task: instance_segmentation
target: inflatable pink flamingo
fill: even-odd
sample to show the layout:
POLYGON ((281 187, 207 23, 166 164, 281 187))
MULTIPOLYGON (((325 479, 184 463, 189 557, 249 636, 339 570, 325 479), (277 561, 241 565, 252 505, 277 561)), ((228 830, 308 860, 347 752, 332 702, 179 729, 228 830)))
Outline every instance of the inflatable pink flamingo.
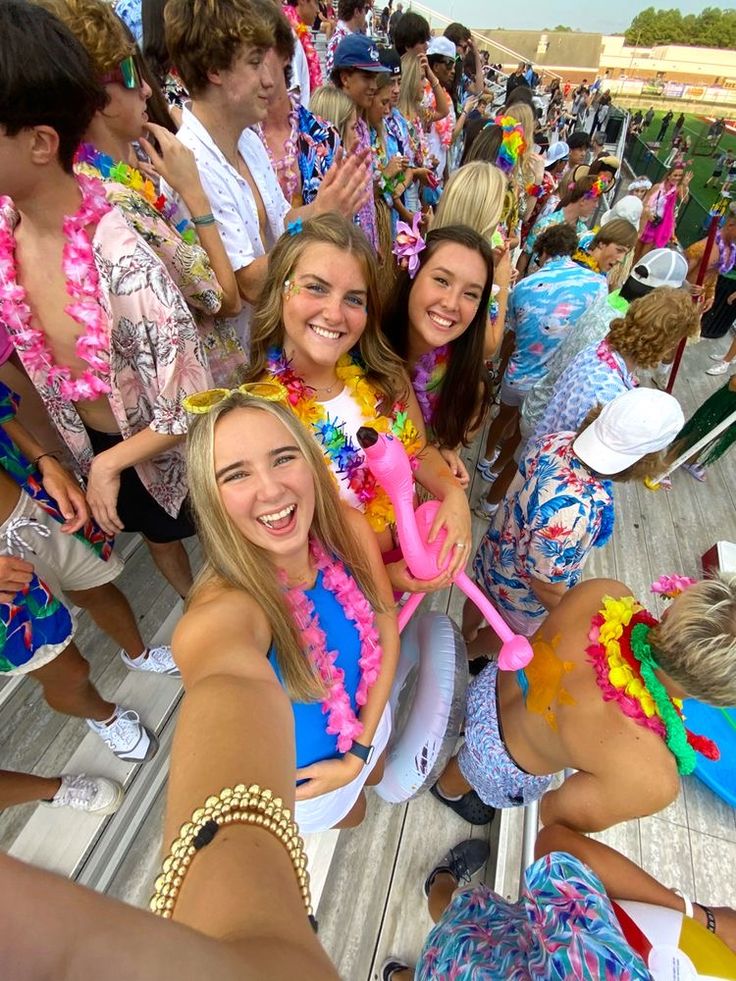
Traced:
MULTIPOLYGON (((413 504, 413 481, 410 463, 402 443, 390 435, 380 434, 370 427, 361 427, 357 434, 357 439, 364 452, 367 465, 388 494, 395 511, 399 538, 404 558, 412 575, 419 580, 430 580, 442 571, 438 563, 438 557, 445 535, 444 529, 430 545, 427 539, 440 504, 436 501, 425 502, 414 511, 413 504)), ((476 606, 503 643, 497 661, 502 670, 522 670, 530 661, 533 653, 528 639, 513 632, 487 598, 468 577, 462 569, 454 578, 454 582, 476 606)), ((426 594, 419 593, 411 596, 398 615, 401 630, 426 594)), ((450 561, 448 557, 442 568, 450 561)))

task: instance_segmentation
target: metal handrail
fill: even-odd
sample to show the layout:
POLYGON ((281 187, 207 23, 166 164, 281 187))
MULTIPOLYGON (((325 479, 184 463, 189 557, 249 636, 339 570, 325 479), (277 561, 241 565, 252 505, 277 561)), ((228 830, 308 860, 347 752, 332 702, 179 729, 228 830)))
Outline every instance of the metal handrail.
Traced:
MULTIPOLYGON (((527 57, 499 42, 489 38, 472 28, 469 28, 472 37, 482 45, 492 47, 512 57, 518 62, 527 62, 527 57)), ((453 19, 420 2, 410 0, 409 9, 416 9, 447 25, 454 22, 453 19)), ((542 75, 547 74, 561 81, 562 76, 540 64, 542 75)), ((508 73, 498 72, 498 74, 508 78, 508 73)))

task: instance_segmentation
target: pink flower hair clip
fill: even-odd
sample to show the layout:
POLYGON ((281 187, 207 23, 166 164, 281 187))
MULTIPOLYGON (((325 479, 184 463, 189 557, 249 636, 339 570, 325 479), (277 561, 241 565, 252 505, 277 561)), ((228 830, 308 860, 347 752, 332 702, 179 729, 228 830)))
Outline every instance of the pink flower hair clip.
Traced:
POLYGON ((667 598, 672 599, 678 596, 698 580, 689 577, 673 574, 671 575, 663 575, 651 585, 651 592, 665 596, 667 598))
POLYGON ((426 248, 426 242, 420 233, 419 226, 422 216, 420 212, 416 212, 411 226, 401 220, 397 221, 397 232, 392 251, 396 257, 401 267, 407 269, 410 279, 414 278, 420 266, 419 254, 426 248))

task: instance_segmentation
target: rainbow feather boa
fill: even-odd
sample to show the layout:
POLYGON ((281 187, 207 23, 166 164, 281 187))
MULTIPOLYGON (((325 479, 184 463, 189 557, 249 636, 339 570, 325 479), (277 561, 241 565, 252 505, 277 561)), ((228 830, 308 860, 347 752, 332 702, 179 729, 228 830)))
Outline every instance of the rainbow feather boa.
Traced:
POLYGON ((494 120, 495 124, 500 126, 502 130, 502 142, 497 156, 496 165, 507 174, 511 173, 515 167, 520 157, 525 151, 527 146, 522 125, 518 120, 509 115, 503 116, 499 115, 494 120))

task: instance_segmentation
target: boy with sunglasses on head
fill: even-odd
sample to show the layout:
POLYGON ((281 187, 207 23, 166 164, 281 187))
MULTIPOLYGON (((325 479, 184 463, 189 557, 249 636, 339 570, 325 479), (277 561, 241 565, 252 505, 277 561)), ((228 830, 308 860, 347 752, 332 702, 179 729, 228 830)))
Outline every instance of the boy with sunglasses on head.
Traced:
MULTIPOLYGON (((97 111, 119 104, 97 82, 87 53, 60 20, 38 6, 11 0, 0 5, 0 34, 4 40, 0 59, 0 187, 9 194, 0 213, 0 316, 14 343, 18 355, 87 484, 87 498, 94 518, 108 536, 125 529, 142 533, 160 570, 182 597, 191 585, 191 569, 181 540, 195 533, 185 507, 187 488, 181 443, 187 426, 181 398, 212 383, 196 326, 182 297, 155 255, 107 200, 101 183, 73 175, 72 158, 97 111)), ((124 83, 133 80, 126 66, 119 68, 124 83)), ((112 81, 107 88, 127 87, 112 81)))

